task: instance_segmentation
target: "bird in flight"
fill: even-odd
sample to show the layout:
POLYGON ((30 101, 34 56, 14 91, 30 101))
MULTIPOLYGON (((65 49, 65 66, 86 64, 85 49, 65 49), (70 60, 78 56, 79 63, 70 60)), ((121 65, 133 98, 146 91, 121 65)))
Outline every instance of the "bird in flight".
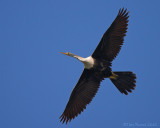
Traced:
POLYGON ((128 24, 128 18, 129 18, 127 9, 122 8, 124 9, 120 9, 117 16, 111 25, 102 37, 97 47, 91 56, 84 58, 74 54, 67 52, 66 53, 60 52, 61 53, 71 57, 73 57, 77 59, 84 64, 84 69, 82 74, 81 75, 79 80, 73 90, 70 96, 69 100, 63 113, 60 117, 60 121, 62 121, 62 123, 66 122, 66 124, 76 117, 81 113, 92 100, 98 90, 99 86, 100 86, 100 82, 106 78, 109 78, 116 87, 120 92, 126 94, 124 95, 128 95, 128 92, 133 92, 131 91, 135 89, 136 83, 136 76, 132 71, 116 72, 112 71, 111 66, 114 59, 118 54, 124 41, 124 36, 126 35, 128 24))

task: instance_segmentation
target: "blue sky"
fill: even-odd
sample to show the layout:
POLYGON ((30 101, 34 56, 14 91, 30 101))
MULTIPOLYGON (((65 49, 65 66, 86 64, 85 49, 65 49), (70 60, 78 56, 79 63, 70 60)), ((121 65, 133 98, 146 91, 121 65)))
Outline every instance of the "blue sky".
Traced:
POLYGON ((96 128, 98 127, 105 128, 109 127, 116 128, 126 127, 124 123, 133 124, 144 124, 153 123, 160 126, 160 104, 159 100, 160 96, 160 49, 159 51, 160 44, 159 40, 160 28, 160 6, 160 0, 151 1, 147 0, 118 0, 102 0, 98 1, 94 0, 81 0, 79 1, 71 0, 2 0, 0 2, 0 80, 0 127, 3 128, 66 128, 81 128, 89 127, 96 128), (83 64, 72 58, 60 54, 59 52, 71 52, 84 57, 91 55, 103 34, 107 29, 115 18, 120 8, 126 7, 130 11, 129 26, 125 42, 118 57, 113 62, 113 71, 134 71, 137 75, 137 86, 134 92, 126 96, 121 94, 111 82, 107 79, 101 83, 101 86, 96 96, 83 113, 67 125, 62 125, 59 121, 59 117, 62 113, 68 101, 71 91, 78 80, 83 69, 83 64))

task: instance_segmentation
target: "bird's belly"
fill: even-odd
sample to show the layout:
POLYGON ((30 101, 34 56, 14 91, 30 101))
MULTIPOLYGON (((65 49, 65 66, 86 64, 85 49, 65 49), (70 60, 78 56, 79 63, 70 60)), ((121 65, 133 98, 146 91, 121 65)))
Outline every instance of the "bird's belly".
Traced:
POLYGON ((111 66, 110 62, 104 61, 100 60, 102 61, 97 60, 96 59, 95 64, 93 68, 97 71, 101 72, 105 78, 110 77, 108 76, 112 75, 111 71, 112 72, 110 65, 111 66))

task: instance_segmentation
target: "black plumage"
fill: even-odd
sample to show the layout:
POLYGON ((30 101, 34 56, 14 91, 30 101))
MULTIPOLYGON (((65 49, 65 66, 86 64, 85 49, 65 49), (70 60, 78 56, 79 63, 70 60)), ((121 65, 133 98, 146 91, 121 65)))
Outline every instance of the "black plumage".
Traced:
MULTIPOLYGON (((116 18, 108 29, 104 34, 101 39, 100 42, 95 50, 91 56, 94 59, 94 63, 93 67, 89 69, 85 68, 78 82, 74 88, 64 111, 60 118, 63 123, 66 122, 70 121, 80 114, 92 100, 98 90, 101 81, 105 78, 110 78, 110 79, 120 92, 126 94, 126 95, 134 89, 136 85, 135 86, 136 80, 136 76, 134 73, 130 72, 112 72, 111 67, 112 62, 113 60, 118 54, 120 50, 122 45, 123 45, 124 37, 126 35, 128 23, 128 14, 127 9, 120 9, 118 14, 116 18)), ((69 52, 64 54, 69 55, 69 52)), ((73 56, 75 54, 72 54, 72 58, 73 56)))
POLYGON ((124 37, 126 35, 128 23, 128 17, 129 19, 128 13, 126 8, 126 10, 122 9, 122 10, 120 9, 118 14, 116 18, 108 29, 104 34, 100 41, 100 42, 95 50, 92 55, 93 58, 98 59, 102 59, 106 60, 111 61, 116 57, 120 50, 122 45, 123 45, 124 37))

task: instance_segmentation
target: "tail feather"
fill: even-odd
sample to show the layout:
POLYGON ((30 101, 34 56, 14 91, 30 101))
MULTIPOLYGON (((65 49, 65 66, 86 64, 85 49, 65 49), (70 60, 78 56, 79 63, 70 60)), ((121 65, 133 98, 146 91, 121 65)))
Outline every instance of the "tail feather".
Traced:
POLYGON ((126 94, 127 96, 129 91, 131 94, 132 90, 134 90, 136 86, 135 82, 136 84, 136 76, 133 72, 129 72, 129 71, 127 72, 113 72, 113 74, 110 78, 110 79, 120 92, 126 94))

